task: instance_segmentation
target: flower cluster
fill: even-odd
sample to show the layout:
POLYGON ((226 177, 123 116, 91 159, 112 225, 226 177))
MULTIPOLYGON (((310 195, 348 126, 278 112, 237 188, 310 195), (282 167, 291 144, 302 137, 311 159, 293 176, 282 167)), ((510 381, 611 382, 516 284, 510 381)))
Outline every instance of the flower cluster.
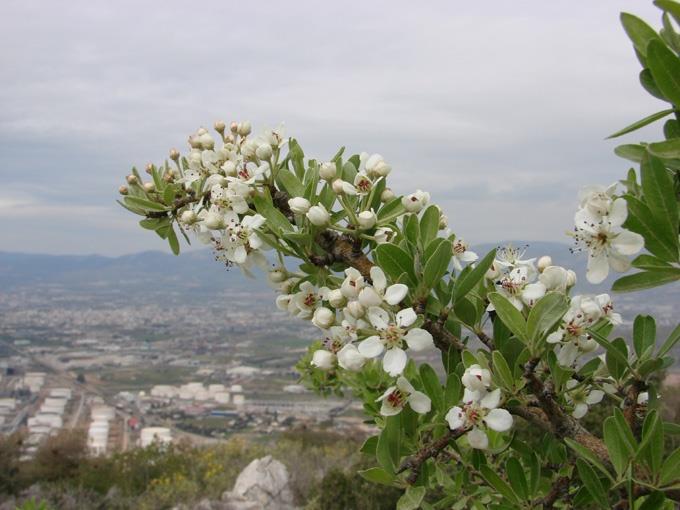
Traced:
POLYGON ((452 430, 460 429, 467 430, 465 435, 471 447, 478 449, 487 449, 489 444, 487 429, 499 432, 506 432, 512 427, 513 421, 512 415, 505 409, 499 408, 501 401, 501 391, 499 387, 491 391, 491 374, 489 370, 483 368, 479 365, 475 364, 467 368, 461 380, 465 388, 461 405, 455 406, 448 411, 445 418, 452 430))
POLYGON ((579 356, 594 351, 598 345, 587 330, 603 319, 614 325, 621 324, 621 315, 615 312, 613 304, 608 294, 601 294, 596 296, 582 295, 574 296, 571 300, 569 309, 563 317, 559 327, 547 337, 547 342, 556 345, 557 360, 561 366, 573 366, 579 356))
POLYGON ((627 230, 621 227, 628 215, 626 199, 615 197, 616 183, 605 188, 601 186, 590 186, 583 189, 579 194, 580 206, 574 217, 575 225, 573 235, 577 250, 584 250, 588 252, 588 261, 586 277, 590 283, 600 283, 608 277, 610 267, 617 272, 626 272, 630 267, 630 262, 626 256, 637 254, 643 247, 645 241, 641 235, 627 230))

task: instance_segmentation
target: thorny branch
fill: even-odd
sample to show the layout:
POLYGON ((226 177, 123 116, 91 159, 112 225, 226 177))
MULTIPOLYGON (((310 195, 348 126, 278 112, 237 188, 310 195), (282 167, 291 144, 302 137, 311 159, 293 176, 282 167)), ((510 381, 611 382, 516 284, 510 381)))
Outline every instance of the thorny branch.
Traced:
POLYGON ((424 462, 431 458, 435 457, 445 449, 451 441, 455 440, 467 432, 468 428, 459 428, 454 430, 448 430, 444 435, 437 439, 426 445, 414 455, 404 460, 397 471, 397 473, 401 473, 407 470, 411 471, 406 480, 410 484, 415 483, 420 473, 421 468, 424 462))

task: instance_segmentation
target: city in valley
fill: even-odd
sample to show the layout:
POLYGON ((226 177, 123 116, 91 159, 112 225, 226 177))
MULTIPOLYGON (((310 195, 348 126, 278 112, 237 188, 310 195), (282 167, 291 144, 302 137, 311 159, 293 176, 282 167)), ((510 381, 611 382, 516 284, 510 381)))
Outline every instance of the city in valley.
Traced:
MULTIPOLYGON (((301 387, 293 367, 319 330, 274 308, 274 292, 260 280, 248 280, 235 270, 225 271, 204 253, 189 253, 185 259, 154 253, 112 259, 85 257, 55 261, 54 257, 36 258, 33 264, 14 265, 18 257, 0 257, 0 333, 0 433, 24 432, 23 455, 29 459, 46 438, 62 430, 82 430, 92 454, 105 454, 161 441, 187 438, 196 443, 220 441, 235 434, 266 435, 299 428, 339 429, 360 437, 370 431, 362 421, 360 405, 349 396, 322 398, 301 387)), ((635 313, 655 313, 661 339, 673 325, 675 296, 639 302, 625 295, 616 297, 617 308, 626 318, 620 334, 627 337, 635 313)))

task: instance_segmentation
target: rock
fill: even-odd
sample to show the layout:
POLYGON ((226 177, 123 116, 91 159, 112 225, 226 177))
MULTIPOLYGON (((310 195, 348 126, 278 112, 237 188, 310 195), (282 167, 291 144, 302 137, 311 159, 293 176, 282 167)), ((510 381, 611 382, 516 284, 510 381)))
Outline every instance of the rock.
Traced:
POLYGON ((289 476, 285 465, 269 456, 254 460, 239 474, 232 491, 226 492, 222 495, 223 510, 294 510, 293 496, 289 486, 289 476))

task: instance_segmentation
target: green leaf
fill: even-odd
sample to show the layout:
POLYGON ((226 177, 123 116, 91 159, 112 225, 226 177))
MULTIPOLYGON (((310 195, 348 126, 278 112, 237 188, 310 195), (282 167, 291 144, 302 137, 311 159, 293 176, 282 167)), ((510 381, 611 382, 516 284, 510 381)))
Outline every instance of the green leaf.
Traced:
POLYGON ((656 333, 656 325, 653 317, 649 316, 638 315, 634 320, 633 331, 633 342, 636 353, 639 359, 647 349, 647 348, 655 345, 656 333))
POLYGON ((652 40, 662 43, 660 38, 656 31, 652 28, 643 20, 631 14, 625 12, 620 15, 621 22, 625 31, 631 40, 637 52, 644 57, 646 57, 648 52, 648 46, 652 40))
POLYGON ((421 486, 419 487, 414 487, 412 486, 407 488, 407 489, 397 502, 397 510, 416 510, 421 507, 421 503, 425 495, 426 488, 421 486))
POLYGON ((680 105, 680 59, 657 37, 649 40, 646 53, 647 60, 647 64, 658 87, 668 100, 675 105, 680 105))
POLYGON ((359 451, 366 454, 371 455, 375 455, 377 447, 379 436, 371 436, 365 440, 359 451))
POLYGON ((617 426, 614 418, 610 416, 604 421, 603 428, 603 434, 604 440, 611 462, 619 477, 624 473, 627 468, 629 460, 629 457, 627 452, 619 437, 617 426))
POLYGON ((675 18, 676 22, 680 23, 680 3, 674 0, 656 0, 652 3, 656 6, 671 14, 675 18))
POLYGON ((171 249, 174 255, 178 255, 180 251, 179 241, 174 230, 170 224, 167 236, 168 242, 171 249))
POLYGON ((377 216, 379 222, 388 218, 394 218, 404 213, 405 209, 401 201, 401 198, 397 197, 388 202, 379 209, 377 216))
POLYGON ((382 469, 378 467, 374 467, 362 471, 358 471, 358 474, 363 478, 370 482, 375 483, 391 486, 393 481, 395 480, 395 476, 382 469))
POLYGON ((287 169, 282 167, 278 172, 276 176, 277 181, 278 181, 291 197, 303 197, 304 195, 305 189, 302 183, 298 177, 287 169))
POLYGON ((445 404, 445 408, 448 409, 458 404, 462 396, 461 386, 461 382, 459 377, 454 373, 449 373, 446 383, 446 387, 444 396, 445 404))
POLYGON ((495 309, 498 316, 516 337, 525 342, 528 341, 527 326, 524 318, 519 310, 508 300, 502 295, 496 292, 488 294, 488 297, 495 309))
POLYGON ((633 260, 631 265, 636 268, 641 269, 653 271, 658 270, 662 271, 674 268, 671 264, 651 255, 641 254, 633 260))
POLYGON ((141 209, 147 211, 167 211, 170 209, 168 207, 162 204, 148 200, 143 198, 131 196, 127 196, 123 199, 125 204, 133 208, 141 209))
POLYGON ((677 233, 673 234, 669 229, 667 224, 658 225, 654 215, 648 205, 644 202, 630 195, 625 196, 628 207, 628 217, 624 225, 631 230, 643 236, 647 250, 661 259, 666 261, 673 262, 677 261, 678 255, 677 242, 677 233))
POLYGON ((374 253, 380 267, 395 281, 405 272, 408 280, 413 286, 417 283, 414 271, 412 256, 398 246, 388 243, 383 243, 376 248, 374 253))
POLYGON ((450 242, 445 242, 440 244, 432 256, 426 261, 423 277, 423 283, 427 289, 432 289, 441 279, 446 273, 452 258, 452 248, 450 242))
POLYGON ((602 473, 608 477, 610 481, 614 481, 610 473, 609 472, 600 461, 594 452, 573 440, 569 438, 565 438, 564 440, 567 445, 578 454, 581 458, 585 459, 602 473))
POLYGON ((677 261, 678 243, 678 226, 679 220, 677 200, 675 196, 673 182, 662 162, 657 158, 650 155, 642 161, 641 172, 641 182, 645 201, 653 216, 658 229, 668 230, 668 237, 675 241, 675 252, 677 261))
POLYGON ((668 337, 660 348, 658 354, 657 352, 657 357, 662 357, 673 349, 673 348, 680 340, 680 324, 678 324, 668 337))
POLYGON ((643 422, 642 435, 642 439, 636 457, 647 465, 654 476, 660 471, 662 462, 664 438, 663 429, 663 423, 656 410, 651 410, 643 422))
POLYGON ((651 143, 646 146, 646 150, 653 155, 663 159, 680 159, 680 139, 676 138, 660 142, 651 143))
POLYGON ((293 226, 281 212, 273 206, 271 199, 267 193, 264 197, 262 196, 256 195, 252 197, 253 203, 257 212, 265 218, 269 224, 269 226, 284 232, 293 230, 293 226))
POLYGON ((663 492, 655 491, 650 494, 646 496, 644 502, 636 510, 662 510, 665 505, 666 498, 663 492))
POLYGON ((647 92, 651 95, 663 101, 667 101, 665 97, 658 88, 650 71, 647 67, 641 71, 639 75, 639 79, 640 83, 647 92))
POLYGON ((462 273, 457 280, 456 278, 454 289, 455 296, 454 301, 457 301, 464 296, 477 285, 477 284, 484 276, 487 271, 493 263, 496 255, 496 249, 493 249, 482 258, 473 269, 468 272, 463 276, 462 273))
POLYGON ((627 360, 628 352, 627 344, 623 338, 615 338, 610 344, 611 348, 606 348, 606 356, 605 360, 607 368, 612 376, 616 380, 621 380, 625 375, 628 368, 628 363, 622 360, 627 360))
POLYGON ((492 358, 494 373, 500 380, 500 386, 511 392, 514 390, 514 378, 508 364, 503 355, 500 351, 496 350, 492 354, 492 358))
POLYGON ((417 214, 409 214, 404 217, 403 232, 405 237, 414 247, 419 245, 420 233, 418 218, 417 214))
POLYGON ((562 318, 569 308, 569 301, 568 297, 561 293, 555 292, 549 292, 532 307, 527 320, 527 333, 530 339, 535 342, 542 340, 546 333, 550 331, 562 318))
POLYGON ((521 499, 526 500, 529 496, 529 489, 524 470, 524 469, 516 457, 510 457, 506 463, 506 471, 510 485, 521 499))
POLYGON ((637 130, 654 122, 665 117, 674 112, 674 109, 671 108, 657 112, 633 123, 622 129, 608 136, 607 139, 612 139, 637 130))
POLYGON ((427 246, 430 241, 436 237, 439 229, 440 209, 436 205, 431 205, 426 209, 421 218, 420 223, 420 234, 422 245, 423 247, 427 246))
POLYGON ((680 138, 680 123, 675 119, 668 119, 664 124, 664 135, 666 139, 680 138))
POLYGON ((675 269, 671 271, 654 271, 645 271, 625 276, 615 281, 611 289, 616 292, 629 292, 642 290, 659 286, 674 282, 680 280, 680 270, 675 269))
POLYGON ((479 469, 485 480, 505 498, 515 504, 519 504, 520 500, 510 485, 501 478, 487 465, 481 465, 479 469))
POLYGON ((646 153, 646 147, 638 144, 626 144, 618 146, 614 149, 615 154, 625 159, 636 162, 641 162, 643 158, 646 153))
POLYGON ((433 368, 428 363, 423 363, 419 369, 421 379, 425 392, 430 398, 435 409, 441 412, 445 410, 444 393, 441 384, 437 375, 433 368))
POLYGON ((610 507, 606 493, 599 478, 590 465, 580 458, 576 461, 579 476, 584 485, 595 503, 604 508, 610 508, 610 507))
POLYGON ((670 484, 675 482, 680 481, 680 448, 678 448, 669 456, 665 460, 661 469, 660 481, 659 482, 661 486, 670 484))
POLYGON ((534 451, 529 459, 530 467, 530 496, 533 496, 537 494, 540 485, 541 471, 540 460, 537 454, 534 451))

